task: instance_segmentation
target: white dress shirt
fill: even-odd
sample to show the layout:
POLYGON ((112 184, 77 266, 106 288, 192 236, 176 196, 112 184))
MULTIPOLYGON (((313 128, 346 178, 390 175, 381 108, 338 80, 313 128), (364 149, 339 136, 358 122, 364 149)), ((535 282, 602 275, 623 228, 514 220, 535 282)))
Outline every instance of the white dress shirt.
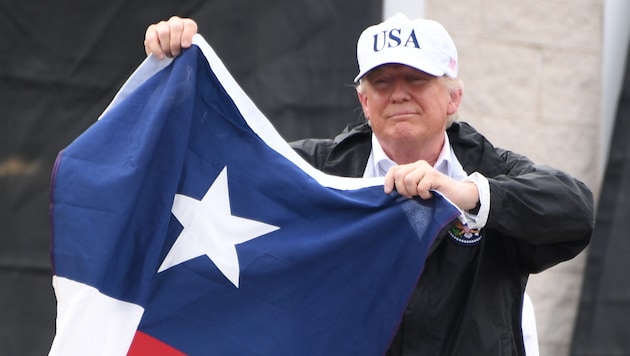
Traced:
MULTIPOLYGON (((460 210, 460 215, 459 219, 463 225, 471 229, 480 229, 484 227, 488 219, 490 200, 489 183, 484 176, 476 172, 470 175, 467 175, 454 153, 450 144, 447 134, 444 132, 445 138, 444 144, 436 162, 434 168, 440 172, 458 181, 468 181, 476 184, 479 194, 480 204, 480 208, 476 215, 460 210)), ((398 165, 386 155, 374 134, 372 134, 372 149, 364 173, 363 177, 383 177, 391 167, 398 165)))

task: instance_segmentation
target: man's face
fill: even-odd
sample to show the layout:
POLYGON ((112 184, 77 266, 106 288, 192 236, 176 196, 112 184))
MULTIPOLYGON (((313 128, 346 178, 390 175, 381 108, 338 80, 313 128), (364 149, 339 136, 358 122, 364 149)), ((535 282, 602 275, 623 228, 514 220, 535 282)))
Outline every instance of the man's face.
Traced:
POLYGON ((408 66, 397 64, 386 64, 371 70, 363 79, 361 85, 363 89, 358 95, 365 115, 385 152, 392 158, 397 156, 396 152, 413 147, 419 147, 426 146, 425 150, 441 149, 448 116, 457 110, 461 93, 453 95, 439 78, 428 74, 408 66))

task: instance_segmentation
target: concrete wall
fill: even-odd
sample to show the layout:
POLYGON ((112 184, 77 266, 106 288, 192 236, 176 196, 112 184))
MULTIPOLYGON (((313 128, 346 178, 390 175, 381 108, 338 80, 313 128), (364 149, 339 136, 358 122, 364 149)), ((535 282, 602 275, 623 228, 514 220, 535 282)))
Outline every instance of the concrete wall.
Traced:
MULTIPOLYGON (((460 119, 470 122, 496 145, 524 154, 537 163, 551 165, 566 171, 582 180, 595 191, 599 188, 600 142, 602 40, 603 32, 603 0, 463 0, 457 1, 425 0, 425 16, 440 21, 453 36, 459 51, 460 75, 465 84, 464 102, 460 112, 460 119)), ((531 277, 528 292, 535 306, 541 355, 568 355, 581 284, 586 253, 582 253, 578 258, 531 277)))

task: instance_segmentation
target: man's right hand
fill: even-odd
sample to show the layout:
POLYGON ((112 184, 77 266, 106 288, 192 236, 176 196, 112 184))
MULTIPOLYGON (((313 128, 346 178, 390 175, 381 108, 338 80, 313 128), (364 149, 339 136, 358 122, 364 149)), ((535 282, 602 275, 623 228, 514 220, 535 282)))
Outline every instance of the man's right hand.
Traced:
POLYGON ((159 59, 163 59, 166 57, 177 57, 181 52, 182 48, 187 48, 191 46, 193 36, 197 33, 198 27, 195 21, 189 18, 182 18, 174 16, 167 21, 163 21, 150 25, 146 30, 144 43, 145 47, 145 51, 147 55, 152 54, 159 59))

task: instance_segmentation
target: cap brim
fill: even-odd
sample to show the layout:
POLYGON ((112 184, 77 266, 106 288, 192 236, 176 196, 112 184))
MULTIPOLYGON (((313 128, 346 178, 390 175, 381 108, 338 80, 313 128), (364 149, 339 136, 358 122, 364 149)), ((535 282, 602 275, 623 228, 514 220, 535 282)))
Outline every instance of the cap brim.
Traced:
POLYGON ((434 59, 415 49, 414 49, 412 53, 407 53, 396 51, 392 51, 384 53, 375 54, 364 63, 354 81, 356 83, 370 71, 382 65, 389 64, 402 64, 416 69, 434 76, 441 76, 446 75, 444 71, 440 69, 439 65, 435 63, 434 59))

